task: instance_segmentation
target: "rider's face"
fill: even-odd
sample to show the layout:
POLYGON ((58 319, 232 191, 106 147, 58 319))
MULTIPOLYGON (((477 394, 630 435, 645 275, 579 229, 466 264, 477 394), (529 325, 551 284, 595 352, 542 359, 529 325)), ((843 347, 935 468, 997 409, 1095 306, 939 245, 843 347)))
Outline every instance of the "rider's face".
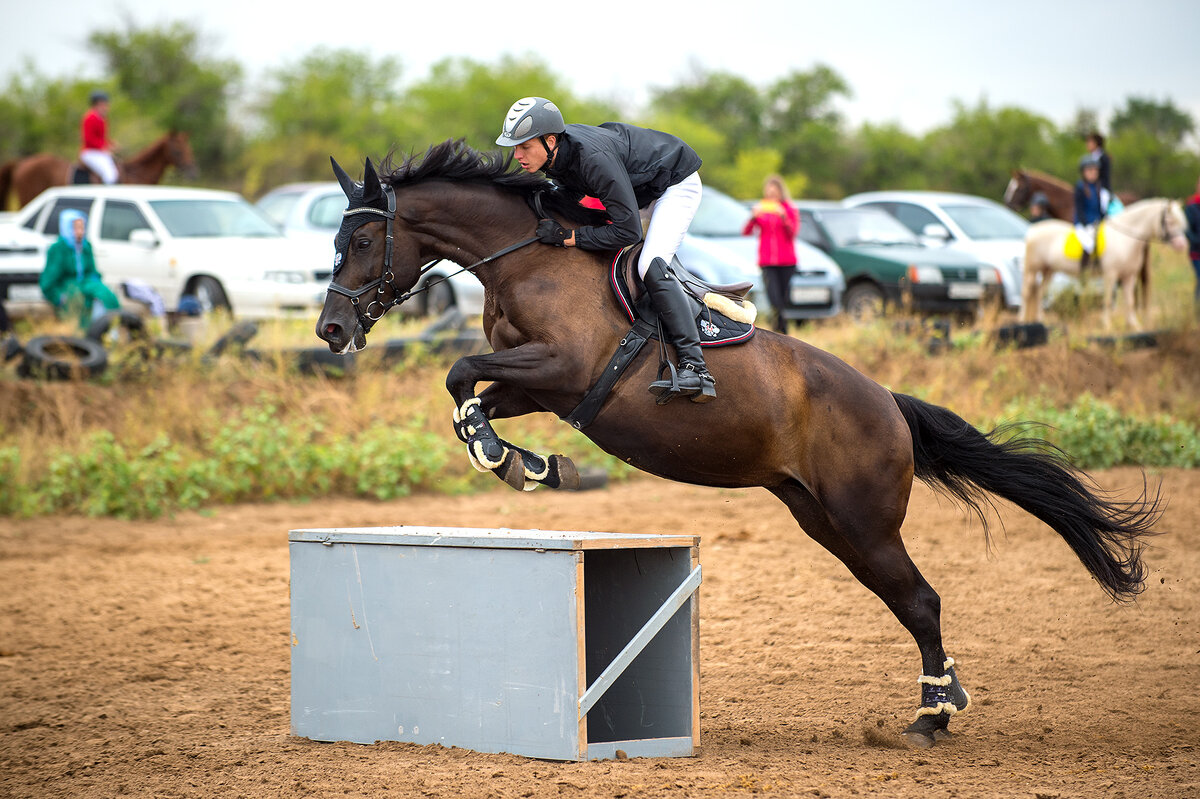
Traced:
MULTIPOLYGON (((543 169, 549 157, 540 139, 536 137, 514 146, 514 157, 525 171, 532 173, 543 169)), ((556 137, 551 135, 546 137, 547 144, 552 150, 556 143, 556 137)))

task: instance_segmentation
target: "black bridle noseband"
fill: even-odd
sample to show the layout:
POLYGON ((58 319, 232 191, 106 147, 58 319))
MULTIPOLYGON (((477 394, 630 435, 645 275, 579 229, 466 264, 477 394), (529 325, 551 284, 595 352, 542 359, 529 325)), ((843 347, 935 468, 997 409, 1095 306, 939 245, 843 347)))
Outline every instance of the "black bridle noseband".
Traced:
MULTIPOLYGON (((393 226, 396 214, 396 201, 394 189, 385 183, 381 187, 387 199, 388 211, 366 206, 343 211, 344 218, 363 213, 381 216, 386 219, 386 240, 383 266, 380 276, 353 290, 337 284, 333 278, 326 290, 348 298, 353 306, 359 323, 365 333, 392 307, 400 304, 457 274, 474 269, 539 240, 537 235, 508 246, 477 262, 416 289, 401 292, 395 284, 395 277, 391 264, 393 248, 393 226), (364 309, 359 300, 373 289, 377 289, 376 296, 367 303, 364 309), (385 288, 390 289, 393 297, 385 303, 383 296, 385 288), (378 315, 371 315, 374 306, 379 308, 378 315)), ((419 271, 417 282, 440 260, 436 259, 425 264, 419 271)), ((540 211, 540 196, 535 196, 534 201, 540 211)))

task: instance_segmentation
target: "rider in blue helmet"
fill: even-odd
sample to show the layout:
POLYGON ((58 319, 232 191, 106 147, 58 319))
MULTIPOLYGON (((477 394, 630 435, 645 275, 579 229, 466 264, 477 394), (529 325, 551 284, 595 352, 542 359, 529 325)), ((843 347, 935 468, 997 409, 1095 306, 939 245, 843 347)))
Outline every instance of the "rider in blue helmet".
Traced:
POLYGON ((1110 199, 1109 192, 1100 185, 1100 158, 1090 152, 1080 160, 1081 179, 1075 184, 1074 197, 1074 223, 1077 235, 1082 246, 1081 269, 1087 267, 1095 247, 1097 228, 1106 215, 1110 199))
POLYGON ((497 144, 514 148, 514 157, 526 172, 542 171, 577 200, 587 195, 601 201, 613 224, 565 229, 552 219, 540 220, 537 231, 543 242, 559 246, 576 246, 589 250, 617 250, 644 239, 639 209, 649 208, 651 216, 637 268, 657 313, 662 317, 664 332, 677 352, 680 367, 676 384, 669 379, 652 382, 649 390, 665 401, 676 395, 689 397, 695 402, 707 402, 716 396, 715 381, 706 368, 695 319, 682 286, 668 268, 699 205, 703 187, 697 172, 702 160, 686 143, 671 134, 609 121, 598 126, 565 123, 559 107, 544 97, 526 97, 516 101, 507 113, 497 144))

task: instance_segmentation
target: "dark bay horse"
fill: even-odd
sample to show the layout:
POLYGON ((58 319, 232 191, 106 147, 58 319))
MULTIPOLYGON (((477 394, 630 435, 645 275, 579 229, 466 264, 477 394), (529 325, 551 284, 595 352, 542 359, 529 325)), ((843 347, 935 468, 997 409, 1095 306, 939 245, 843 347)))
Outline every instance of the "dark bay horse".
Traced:
MULTIPOLYGON (((746 345, 713 350, 707 360, 722 390, 714 402, 657 404, 647 389, 658 368, 657 348, 645 347, 612 391, 594 422, 582 431, 607 452, 647 472, 676 481, 716 487, 764 487, 785 503, 800 526, 880 598, 916 640, 922 663, 920 708, 904 736, 921 748, 947 736, 949 719, 970 704, 941 641, 940 598, 911 561, 900 535, 914 476, 961 500, 984 519, 989 493, 1004 497, 1040 519, 1062 536, 1103 589, 1114 599, 1132 599, 1145 585, 1140 543, 1162 513, 1157 494, 1123 502, 1101 493, 1056 450, 1003 430, 984 435, 950 411, 884 388, 832 355, 792 338, 761 329, 746 345)), ((374 322, 416 285, 423 265, 443 258, 470 265, 485 289, 484 329, 495 352, 461 358, 449 370, 446 385, 455 402, 454 427, 477 468, 492 471, 515 488, 572 487, 578 479, 568 458, 533 454, 498 438, 491 421, 537 412, 568 416, 600 374, 630 328, 608 285, 609 254, 545 246, 533 239, 537 218, 529 205, 532 193, 549 188, 542 177, 511 171, 512 158, 478 153, 459 142, 444 142, 394 167, 389 157, 378 174, 368 159, 361 184, 333 165, 350 201, 337 239, 334 277, 315 331, 337 353, 361 349, 374 322), (481 380, 491 384, 476 395, 481 380)), ((548 193, 544 208, 566 226, 596 222, 593 213, 548 193)))
MULTIPOLYGON (((47 188, 68 184, 73 163, 52 153, 41 153, 5 163, 0 168, 0 209, 6 206, 10 190, 16 190, 19 205, 23 206, 47 188)), ((188 174, 194 174, 196 168, 188 134, 172 130, 129 159, 117 162, 120 183, 135 184, 158 184, 169 165, 188 174)), ((99 182, 94 175, 92 182, 99 182)))

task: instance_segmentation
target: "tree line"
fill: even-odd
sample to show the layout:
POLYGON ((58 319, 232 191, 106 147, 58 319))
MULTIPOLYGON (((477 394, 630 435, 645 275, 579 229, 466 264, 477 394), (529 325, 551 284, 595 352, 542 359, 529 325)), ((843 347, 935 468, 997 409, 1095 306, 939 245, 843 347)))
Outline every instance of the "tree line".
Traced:
POLYGON ((348 165, 393 152, 406 155, 448 138, 463 138, 474 147, 492 150, 502 116, 515 98, 532 94, 554 98, 568 120, 594 124, 615 118, 672 132, 689 142, 702 155, 705 182, 741 198, 757 196, 766 174, 781 173, 796 197, 836 199, 854 192, 877 189, 938 189, 999 198, 1014 168, 1034 168, 1074 182, 1085 136, 1094 129, 1105 133, 1114 165, 1114 189, 1142 196, 1182 196, 1193 192, 1200 170, 1195 121, 1168 98, 1129 96, 1103 125, 1094 111, 1079 108, 1066 126, 1020 107, 956 102, 950 121, 923 134, 910 133, 894 122, 866 122, 852 129, 837 104, 853 95, 852 86, 829 64, 790 73, 763 87, 731 72, 699 70, 676 85, 652 90, 645 112, 624 115, 607 100, 577 95, 545 62, 532 55, 503 55, 491 62, 455 57, 437 62, 426 77, 407 81, 402 61, 357 50, 318 48, 271 71, 257 85, 249 86, 239 62, 213 57, 198 29, 183 22, 142 28, 127 20, 120 28, 91 32, 86 45, 104 67, 100 81, 48 77, 30 65, 8 78, 0 103, 0 162, 46 150, 71 158, 79 149, 79 121, 91 90, 103 87, 111 92, 110 133, 128 157, 170 128, 189 132, 199 171, 198 184, 235 189, 253 198, 286 181, 330 179, 329 155, 348 165))

